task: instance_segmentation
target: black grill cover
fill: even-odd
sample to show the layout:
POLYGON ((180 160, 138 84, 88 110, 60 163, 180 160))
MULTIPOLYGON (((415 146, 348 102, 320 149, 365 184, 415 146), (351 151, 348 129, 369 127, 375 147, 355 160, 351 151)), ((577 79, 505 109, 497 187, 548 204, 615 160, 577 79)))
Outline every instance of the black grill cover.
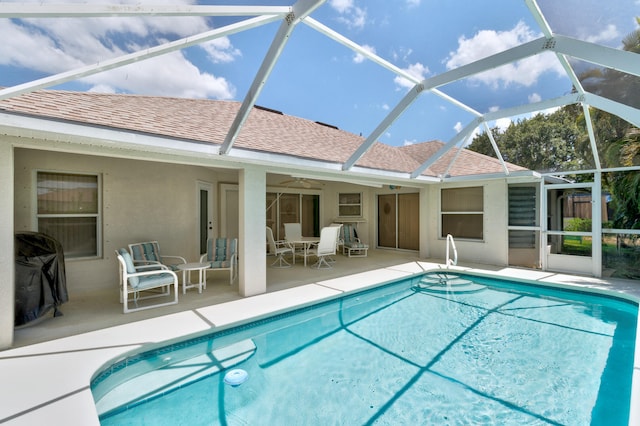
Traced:
POLYGON ((68 295, 66 287, 64 256, 61 244, 51 237, 41 233, 30 232, 16 233, 15 240, 15 326, 22 325, 42 317, 53 308, 55 317, 63 314, 57 309, 61 303, 68 302, 68 295))

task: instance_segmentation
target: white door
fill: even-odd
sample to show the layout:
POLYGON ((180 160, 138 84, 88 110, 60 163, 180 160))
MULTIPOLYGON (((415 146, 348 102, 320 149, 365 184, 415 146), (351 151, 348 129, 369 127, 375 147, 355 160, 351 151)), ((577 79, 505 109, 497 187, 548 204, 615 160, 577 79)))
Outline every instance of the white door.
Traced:
POLYGON ((601 263, 600 259, 601 249, 601 214, 597 207, 601 204, 595 201, 600 198, 599 186, 592 183, 568 184, 546 185, 544 193, 546 200, 546 219, 543 244, 545 265, 545 270, 601 276, 601 263))

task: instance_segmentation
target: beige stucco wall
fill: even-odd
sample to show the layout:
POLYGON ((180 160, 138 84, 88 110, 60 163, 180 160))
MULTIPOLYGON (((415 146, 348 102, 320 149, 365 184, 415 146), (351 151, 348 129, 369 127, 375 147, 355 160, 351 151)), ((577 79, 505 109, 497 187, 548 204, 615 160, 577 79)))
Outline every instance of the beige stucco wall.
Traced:
POLYGON ((13 341, 15 295, 14 276, 15 271, 14 248, 14 234, 13 229, 14 213, 12 208, 14 195, 13 174, 13 148, 10 144, 0 143, 0 268, 2 272, 0 280, 0 349, 10 347, 13 341))
POLYGON ((15 203, 14 210, 16 231, 33 230, 34 201, 34 170, 98 173, 102 176, 102 224, 103 230, 102 257, 94 259, 66 259, 67 285, 71 297, 74 291, 96 287, 117 287, 117 263, 113 251, 134 242, 158 240, 163 254, 181 255, 189 261, 196 261, 199 255, 197 233, 197 180, 214 183, 220 178, 215 170, 207 168, 155 162, 82 155, 26 149, 15 149, 15 203))

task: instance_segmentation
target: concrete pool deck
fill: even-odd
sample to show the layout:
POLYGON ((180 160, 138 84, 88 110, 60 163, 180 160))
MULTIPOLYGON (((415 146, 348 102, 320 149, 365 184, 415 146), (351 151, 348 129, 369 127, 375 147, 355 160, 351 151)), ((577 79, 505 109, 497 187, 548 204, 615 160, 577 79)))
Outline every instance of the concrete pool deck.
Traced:
MULTIPOLYGON (((0 392, 0 423, 12 425, 57 424, 90 426, 100 425, 90 387, 90 382, 95 373, 104 366, 132 351, 138 350, 146 345, 157 345, 189 335, 213 331, 217 328, 238 324, 296 307, 308 305, 354 291, 439 268, 444 265, 426 261, 411 261, 340 277, 335 277, 260 295, 168 314, 70 336, 19 347, 0 352, 0 372, 3 382, 0 392)), ((636 281, 590 278, 515 268, 466 265, 452 268, 480 274, 490 274, 502 277, 587 288, 600 292, 617 292, 636 302, 640 301, 640 283, 636 281)), ((640 401, 640 345, 637 338, 633 380, 632 400, 640 401)), ((640 404, 633 404, 629 424, 640 425, 640 404)))

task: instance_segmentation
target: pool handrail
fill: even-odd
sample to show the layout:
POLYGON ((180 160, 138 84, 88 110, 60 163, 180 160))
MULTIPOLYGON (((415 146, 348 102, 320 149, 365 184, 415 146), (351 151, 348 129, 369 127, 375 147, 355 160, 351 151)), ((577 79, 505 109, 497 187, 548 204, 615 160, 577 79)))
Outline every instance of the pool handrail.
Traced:
POLYGON ((447 234, 446 254, 445 257, 446 268, 449 268, 450 265, 456 266, 457 264, 458 258, 457 251, 453 237, 451 234, 447 234), (450 246, 451 246, 453 250, 453 254, 454 258, 450 260, 450 246))

